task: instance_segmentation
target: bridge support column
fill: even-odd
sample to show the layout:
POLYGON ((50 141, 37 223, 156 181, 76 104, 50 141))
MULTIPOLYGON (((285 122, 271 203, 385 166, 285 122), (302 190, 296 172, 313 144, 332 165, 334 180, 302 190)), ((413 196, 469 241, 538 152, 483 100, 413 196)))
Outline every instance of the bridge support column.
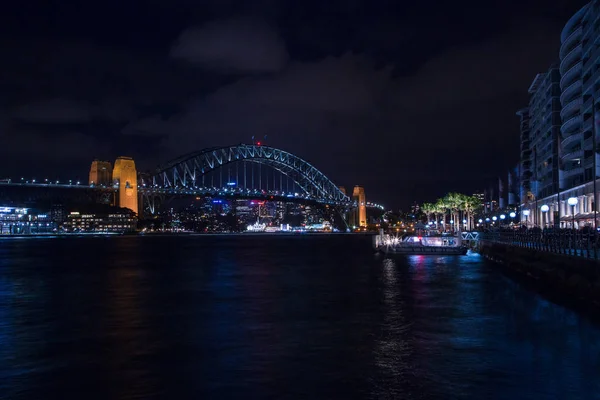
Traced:
POLYGON ((118 186, 118 206, 132 210, 137 214, 139 210, 138 206, 137 173, 134 160, 129 157, 118 157, 114 164, 113 173, 113 183, 118 186))

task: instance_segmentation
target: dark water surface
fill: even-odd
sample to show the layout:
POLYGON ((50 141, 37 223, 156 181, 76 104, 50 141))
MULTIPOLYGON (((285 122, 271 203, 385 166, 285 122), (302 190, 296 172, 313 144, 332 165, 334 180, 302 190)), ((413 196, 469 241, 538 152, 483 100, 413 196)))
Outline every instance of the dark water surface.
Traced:
POLYGON ((477 255, 465 257, 415 257, 392 261, 373 255, 368 237, 344 236, 223 236, 76 238, 0 240, 0 399, 9 399, 323 399, 600 399, 600 328, 574 312, 547 301, 510 280, 477 255))

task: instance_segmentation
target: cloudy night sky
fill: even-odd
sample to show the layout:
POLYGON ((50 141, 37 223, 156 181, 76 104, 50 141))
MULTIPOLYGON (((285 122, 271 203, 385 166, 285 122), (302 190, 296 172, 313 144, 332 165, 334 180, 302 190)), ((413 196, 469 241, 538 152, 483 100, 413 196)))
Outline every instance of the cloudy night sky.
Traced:
POLYGON ((302 0, 125 1, 83 2, 36 0, 3 4, 0 20, 2 58, 0 78, 1 178, 26 174, 38 178, 85 178, 93 158, 113 160, 120 155, 134 156, 139 170, 149 170, 183 153, 213 146, 250 142, 251 136, 268 136, 267 144, 290 151, 312 163, 340 186, 365 185, 368 200, 381 202, 392 208, 406 207, 413 201, 430 201, 450 190, 470 192, 486 186, 519 160, 519 119, 514 113, 528 102, 527 88, 537 72, 544 72, 558 57, 560 31, 569 17, 586 2, 578 0, 528 0, 419 2, 338 0, 302 0))

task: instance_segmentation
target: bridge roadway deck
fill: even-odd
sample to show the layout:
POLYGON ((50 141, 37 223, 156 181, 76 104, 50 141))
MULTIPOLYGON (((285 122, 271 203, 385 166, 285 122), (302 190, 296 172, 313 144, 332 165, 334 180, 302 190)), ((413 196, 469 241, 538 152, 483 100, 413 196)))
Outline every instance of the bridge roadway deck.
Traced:
MULTIPOLYGON (((267 200, 271 199, 281 201, 292 201, 290 202, 305 201, 323 204, 343 206, 349 207, 353 206, 353 202, 345 202, 341 203, 333 200, 317 198, 303 193, 290 193, 273 190, 247 189, 237 188, 214 188, 208 187, 186 188, 170 188, 138 186, 138 193, 142 196, 162 195, 173 196, 207 196, 241 198, 258 198, 267 200)), ((71 183, 67 184, 47 182, 39 182, 34 183, 30 182, 0 182, 0 187, 13 188, 23 188, 61 190, 90 190, 100 192, 108 192, 113 193, 118 191, 118 187, 110 186, 97 186, 71 183)))

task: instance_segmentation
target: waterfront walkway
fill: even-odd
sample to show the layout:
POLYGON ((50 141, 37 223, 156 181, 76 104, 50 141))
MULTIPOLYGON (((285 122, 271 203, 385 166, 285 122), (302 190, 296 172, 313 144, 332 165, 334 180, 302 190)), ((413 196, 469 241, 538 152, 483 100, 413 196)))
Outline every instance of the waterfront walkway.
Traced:
POLYGON ((550 230, 546 231, 536 230, 538 231, 529 230, 531 231, 505 231, 487 232, 481 235, 481 240, 540 251, 585 258, 588 259, 598 260, 600 256, 600 237, 597 233, 567 230, 555 231, 550 230))

